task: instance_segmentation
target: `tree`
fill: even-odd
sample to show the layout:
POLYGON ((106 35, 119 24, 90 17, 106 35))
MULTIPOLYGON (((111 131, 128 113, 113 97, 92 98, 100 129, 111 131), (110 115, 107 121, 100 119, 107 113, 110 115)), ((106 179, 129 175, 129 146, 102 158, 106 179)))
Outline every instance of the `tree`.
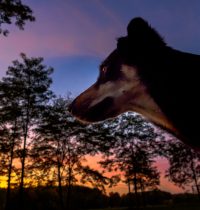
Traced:
POLYGON ((113 176, 110 178, 107 177, 103 175, 103 173, 98 171, 98 170, 91 169, 89 166, 84 166, 83 168, 82 166, 80 171, 82 176, 80 181, 83 183, 90 183, 94 188, 98 189, 105 194, 106 194, 105 186, 107 186, 111 187, 116 185, 119 181, 119 176, 113 176))
POLYGON ((15 24, 18 28, 23 30, 26 21, 35 21, 35 17, 31 14, 33 13, 30 7, 22 3, 21 0, 0 0, 0 34, 3 34, 5 37, 9 32, 9 30, 7 29, 3 29, 3 24, 11 24, 14 22, 15 24))
POLYGON ((15 168, 13 165, 13 161, 16 156, 15 152, 17 148, 19 148, 21 142, 19 137, 19 133, 17 130, 17 122, 13 125, 15 126, 11 125, 10 127, 3 125, 4 126, 0 126, 0 154, 1 152, 0 158, 1 162, 0 171, 0 175, 6 177, 7 177, 7 187, 5 205, 5 209, 9 209, 10 200, 11 184, 11 177, 15 168))
POLYGON ((82 183, 89 182, 94 186, 98 188, 103 189, 103 185, 107 185, 109 180, 105 177, 99 172, 88 167, 83 165, 83 163, 85 160, 85 156, 92 153, 94 154, 93 148, 87 145, 87 141, 85 141, 81 138, 87 131, 87 126, 81 124, 73 118, 67 110, 68 105, 72 101, 68 98, 64 99, 60 97, 59 98, 55 98, 49 106, 47 106, 43 113, 36 129, 35 130, 37 134, 32 145, 32 150, 33 164, 35 168, 35 171, 42 170, 44 175, 48 171, 53 175, 52 182, 58 185, 58 191, 60 202, 61 209, 64 209, 63 192, 63 186, 65 185, 67 189, 67 193, 66 198, 67 209, 71 208, 70 207, 71 193, 72 186, 77 180, 77 176, 79 176, 82 183))
MULTIPOLYGON (((124 160, 125 169, 125 173, 124 178, 125 176, 125 182, 129 184, 129 185, 133 184, 133 190, 135 194, 136 201, 136 205, 138 205, 139 195, 138 197, 138 192, 140 191, 143 202, 143 204, 145 204, 145 200, 144 195, 145 190, 152 190, 156 188, 159 184, 159 180, 160 176, 158 171, 156 167, 152 165, 156 162, 152 158, 151 154, 148 153, 148 149, 145 144, 143 145, 142 146, 141 142, 137 142, 136 144, 131 146, 129 154, 125 156, 123 154, 122 159, 123 162, 124 160)), ((129 192, 131 192, 130 189, 129 192)))
POLYGON ((2 174, 7 177, 7 188, 5 209, 9 209, 10 198, 11 178, 12 173, 15 168, 13 165, 14 158, 16 158, 16 150, 19 149, 21 142, 20 133, 22 132, 22 128, 20 128, 19 118, 20 114, 19 102, 19 98, 15 97, 13 97, 14 92, 17 90, 15 84, 14 86, 9 84, 5 81, 0 81, 0 125, 1 123, 0 130, 1 134, 0 137, 1 151, 3 156, 5 156, 0 159, 3 161, 2 165, 4 173, 2 174))
POLYGON ((159 183, 159 173, 153 165, 156 154, 155 150, 160 146, 155 143, 158 136, 154 128, 150 124, 146 122, 138 115, 127 113, 117 119, 112 125, 111 132, 115 140, 116 141, 112 142, 108 149, 105 153, 105 160, 101 161, 101 165, 105 168, 109 170, 120 171, 129 187, 129 194, 131 191, 131 186, 132 184, 137 202, 138 198, 138 194, 139 188, 142 194, 145 189, 151 189, 156 187, 159 183))
POLYGON ((18 154, 20 158, 22 166, 21 168, 20 191, 20 199, 22 202, 23 198, 24 179, 25 173, 25 162, 28 154, 27 149, 27 140, 31 131, 32 127, 37 121, 40 114, 44 109, 49 100, 53 95, 52 91, 48 90, 52 81, 50 77, 54 69, 48 68, 42 64, 43 60, 42 58, 28 58, 25 54, 21 53, 22 63, 17 60, 13 61, 13 66, 9 66, 5 77, 2 78, 1 86, 2 87, 0 94, 4 102, 9 102, 0 105, 3 107, 1 107, 5 114, 4 116, 8 116, 13 112, 12 123, 11 122, 11 118, 6 121, 9 125, 14 125, 16 122, 17 128, 16 130, 21 131, 18 135, 22 142, 22 148, 18 150, 18 154))
POLYGON ((199 186, 200 182, 200 153, 194 150, 175 139, 172 139, 168 144, 168 146, 166 150, 166 156, 169 161, 169 168, 166 172, 166 177, 167 177, 174 183, 179 186, 183 188, 189 184, 194 184, 195 187, 198 194, 199 200, 200 198, 200 190, 199 186))

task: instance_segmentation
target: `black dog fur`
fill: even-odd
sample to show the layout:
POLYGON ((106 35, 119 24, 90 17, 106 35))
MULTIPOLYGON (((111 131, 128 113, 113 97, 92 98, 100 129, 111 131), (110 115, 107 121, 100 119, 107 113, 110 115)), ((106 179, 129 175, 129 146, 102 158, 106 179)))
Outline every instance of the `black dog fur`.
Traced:
POLYGON ((174 125, 180 134, 178 137, 193 147, 200 148, 199 131, 199 115, 200 103, 198 98, 199 96, 199 85, 200 81, 199 77, 200 65, 200 56, 189 53, 179 51, 168 46, 166 44, 160 36, 146 21, 141 18, 134 18, 129 24, 127 28, 128 34, 126 37, 122 37, 118 39, 117 50, 125 64, 137 67, 140 78, 147 87, 148 91, 152 97, 160 107, 161 109, 174 125))

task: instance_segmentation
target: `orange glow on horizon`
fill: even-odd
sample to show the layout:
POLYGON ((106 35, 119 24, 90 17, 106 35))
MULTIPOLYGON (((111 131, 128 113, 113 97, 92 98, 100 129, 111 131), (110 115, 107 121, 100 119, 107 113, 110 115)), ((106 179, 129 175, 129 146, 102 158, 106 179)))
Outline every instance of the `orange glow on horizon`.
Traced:
MULTIPOLYGON (((161 174, 160 179, 160 186, 158 187, 160 190, 169 192, 173 194, 186 192, 183 189, 175 185, 166 178, 165 179, 164 173, 168 166, 168 162, 166 159, 162 158, 158 158, 156 162, 155 166, 157 166, 161 174)), ((121 182, 117 184, 117 186, 111 188, 107 188, 107 193, 112 192, 119 192, 120 194, 124 194, 128 193, 128 188, 126 184, 122 182, 121 182)), ((100 166, 96 163, 101 160, 101 155, 97 155, 95 156, 89 156, 88 155, 86 164, 95 169, 101 170, 100 166)), ((107 173, 106 175, 110 176, 115 175, 115 173, 107 173)), ((187 188, 186 188, 187 191, 191 189, 187 188)))
MULTIPOLYGON (((178 187, 172 183, 166 178, 165 179, 164 173, 168 166, 168 162, 166 159, 160 158, 158 158, 156 164, 155 164, 157 167, 161 174, 160 179, 160 186, 158 187, 160 190, 169 192, 173 194, 177 193, 181 193, 185 192, 182 188, 178 187)), ((103 170, 98 164, 99 160, 100 161, 102 157, 99 153, 99 155, 92 156, 88 156, 87 155, 86 160, 83 165, 88 165, 93 169, 98 170, 101 172, 103 170)), ((111 192, 119 192, 121 195, 124 194, 128 193, 128 186, 124 183, 121 181, 115 186, 111 188, 106 187, 106 190, 108 194, 111 192)), ((4 176, 0 176, 0 188, 6 188, 7 186, 7 178, 4 176)), ((112 175, 116 175, 116 172, 109 172, 105 173, 106 176, 111 177, 112 175)), ((25 180, 25 185, 31 182, 29 181, 31 180, 25 179, 25 180)), ((91 185, 89 184, 84 184, 84 186, 91 187, 91 185)), ((186 188, 187 192, 190 191, 190 188, 186 188)), ((36 187, 37 186, 36 184, 35 186, 33 182, 31 185, 36 187)), ((77 184, 81 185, 81 183, 79 181, 77 184)), ((45 187, 45 182, 44 185, 45 187)))

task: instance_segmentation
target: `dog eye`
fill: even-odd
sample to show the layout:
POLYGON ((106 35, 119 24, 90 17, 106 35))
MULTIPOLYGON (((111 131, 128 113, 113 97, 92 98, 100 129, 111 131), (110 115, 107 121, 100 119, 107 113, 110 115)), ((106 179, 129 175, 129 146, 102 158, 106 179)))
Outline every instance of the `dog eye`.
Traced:
POLYGON ((104 75, 107 71, 107 67, 103 67, 101 70, 104 75))

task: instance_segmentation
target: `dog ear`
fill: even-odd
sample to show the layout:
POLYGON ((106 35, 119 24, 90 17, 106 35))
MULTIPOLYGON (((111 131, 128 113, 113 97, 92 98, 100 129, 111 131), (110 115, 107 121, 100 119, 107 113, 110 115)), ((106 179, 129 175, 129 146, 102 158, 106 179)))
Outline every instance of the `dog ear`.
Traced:
POLYGON ((165 44, 165 43, 162 38, 156 31, 156 30, 151 27, 148 23, 147 21, 140 17, 138 17, 133 19, 129 22, 129 23, 127 27, 128 38, 131 43, 137 46, 142 47, 155 47, 164 46, 165 44))
POLYGON ((143 19, 139 17, 132 19, 129 23, 127 27, 127 31, 128 35, 129 38, 134 37, 141 36, 142 34, 142 36, 149 30, 149 26, 147 22, 143 19))
POLYGON ((146 21, 139 17, 137 18, 132 19, 128 25, 127 30, 128 34, 126 37, 122 37, 118 39, 117 45, 117 49, 120 54, 125 62, 127 63, 131 63, 133 59, 131 58, 137 59, 138 55, 140 58, 141 52, 144 52, 144 47, 146 51, 147 48, 148 50, 148 44, 147 46, 148 38, 148 32, 150 27, 146 21))

